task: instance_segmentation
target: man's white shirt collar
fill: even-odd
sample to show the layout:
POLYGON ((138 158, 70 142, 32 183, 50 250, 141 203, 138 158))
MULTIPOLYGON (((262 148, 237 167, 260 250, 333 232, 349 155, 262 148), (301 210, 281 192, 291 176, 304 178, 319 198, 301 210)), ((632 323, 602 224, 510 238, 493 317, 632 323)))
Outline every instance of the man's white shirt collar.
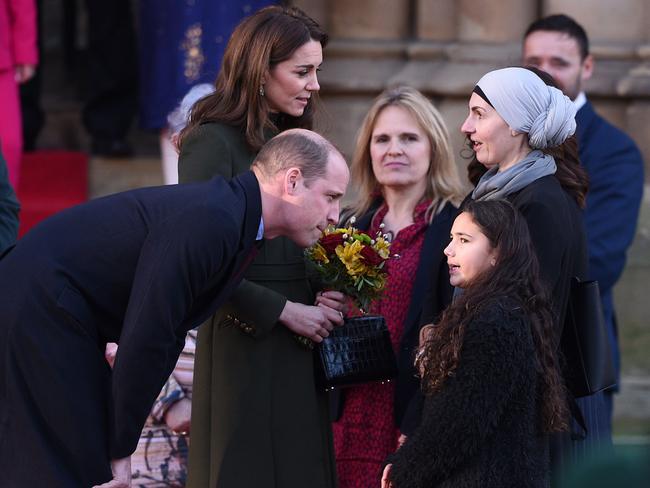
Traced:
POLYGON ((576 111, 578 111, 586 104, 587 100, 585 93, 582 90, 578 95, 573 102, 574 105, 576 109, 576 111))
POLYGON ((261 217, 259 226, 256 238, 256 241, 259 241, 263 239, 264 233, 264 226, 263 217, 261 217))

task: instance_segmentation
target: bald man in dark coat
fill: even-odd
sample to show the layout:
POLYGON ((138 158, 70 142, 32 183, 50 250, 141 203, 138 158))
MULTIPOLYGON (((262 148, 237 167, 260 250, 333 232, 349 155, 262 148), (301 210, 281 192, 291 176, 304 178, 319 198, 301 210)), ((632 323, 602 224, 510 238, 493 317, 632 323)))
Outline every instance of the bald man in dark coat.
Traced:
POLYGON ((323 227, 338 220, 339 201, 350 177, 343 157, 324 139, 308 131, 294 129, 274 138, 259 154, 252 171, 227 181, 219 177, 204 183, 142 189, 109 196, 61 212, 30 231, 0 263, 0 487, 23 487, 130 486, 125 459, 133 452, 151 405, 173 368, 182 349, 186 332, 202 323, 229 297, 254 253, 256 239, 286 235, 301 245, 313 244, 323 227), (120 345, 112 372, 104 358, 105 343, 116 342, 120 345))

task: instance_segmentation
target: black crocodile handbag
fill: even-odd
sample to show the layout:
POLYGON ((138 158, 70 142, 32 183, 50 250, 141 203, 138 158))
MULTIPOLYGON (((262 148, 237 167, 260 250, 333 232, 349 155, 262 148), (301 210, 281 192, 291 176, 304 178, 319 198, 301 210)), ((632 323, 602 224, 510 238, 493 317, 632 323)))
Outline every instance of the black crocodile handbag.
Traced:
POLYGON ((335 328, 321 343, 318 348, 319 364, 316 369, 317 383, 327 389, 344 387, 373 382, 388 382, 397 376, 397 364, 388 329, 383 316, 364 315, 358 317, 346 318, 343 325, 335 328))

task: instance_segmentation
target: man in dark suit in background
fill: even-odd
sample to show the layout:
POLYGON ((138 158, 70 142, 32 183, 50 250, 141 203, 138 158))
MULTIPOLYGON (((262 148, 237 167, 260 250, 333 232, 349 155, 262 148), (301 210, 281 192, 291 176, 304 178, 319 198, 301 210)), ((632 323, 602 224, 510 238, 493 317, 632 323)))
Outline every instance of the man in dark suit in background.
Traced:
MULTIPOLYGON (((154 399, 172 370, 183 347, 185 332, 199 325, 221 305, 235 289, 252 257, 255 241, 285 235, 302 247, 313 244, 327 225, 338 221, 340 201, 350 176, 344 159, 329 142, 312 132, 295 128, 279 134, 262 148, 250 171, 228 181, 218 177, 203 183, 141 189, 109 196, 63 211, 33 228, 0 263, 0 484, 3 488, 33 486, 62 487, 99 485, 112 488, 130 487, 130 455, 136 446, 143 425, 154 399), (103 357, 106 342, 120 343, 112 372, 103 357)), ((327 336, 327 328, 315 325, 316 333, 327 336)), ((333 323, 340 313, 331 309, 333 323)))
MULTIPOLYGON (((592 76, 595 62, 589 52, 589 42, 585 31, 575 20, 565 15, 552 15, 532 23, 525 33, 523 43, 523 64, 540 68, 553 76, 565 95, 572 99, 578 110, 576 117, 580 160, 589 175, 589 188, 584 219, 588 242, 589 264, 589 277, 599 282, 604 314, 613 350, 617 372, 620 364, 613 296, 613 288, 621 275, 626 261, 626 253, 634 238, 643 190, 644 166, 642 156, 631 138, 598 115, 586 97, 582 85, 592 76)), ((602 411, 594 407, 594 402, 579 402, 591 431, 588 436, 611 441, 612 397, 613 391, 605 391, 603 398, 605 407, 602 411)))

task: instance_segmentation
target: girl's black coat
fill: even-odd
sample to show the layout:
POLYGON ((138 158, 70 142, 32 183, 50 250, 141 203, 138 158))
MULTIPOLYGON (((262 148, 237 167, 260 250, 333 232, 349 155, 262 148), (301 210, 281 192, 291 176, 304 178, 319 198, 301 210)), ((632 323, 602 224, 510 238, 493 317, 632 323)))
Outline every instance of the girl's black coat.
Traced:
POLYGON ((397 488, 444 487, 525 488, 548 487, 548 446, 546 436, 539 434, 538 375, 535 364, 535 350, 528 319, 513 300, 501 299, 487 304, 467 326, 458 366, 439 391, 426 398, 420 425, 407 441, 388 461, 393 463, 391 478, 397 488))

